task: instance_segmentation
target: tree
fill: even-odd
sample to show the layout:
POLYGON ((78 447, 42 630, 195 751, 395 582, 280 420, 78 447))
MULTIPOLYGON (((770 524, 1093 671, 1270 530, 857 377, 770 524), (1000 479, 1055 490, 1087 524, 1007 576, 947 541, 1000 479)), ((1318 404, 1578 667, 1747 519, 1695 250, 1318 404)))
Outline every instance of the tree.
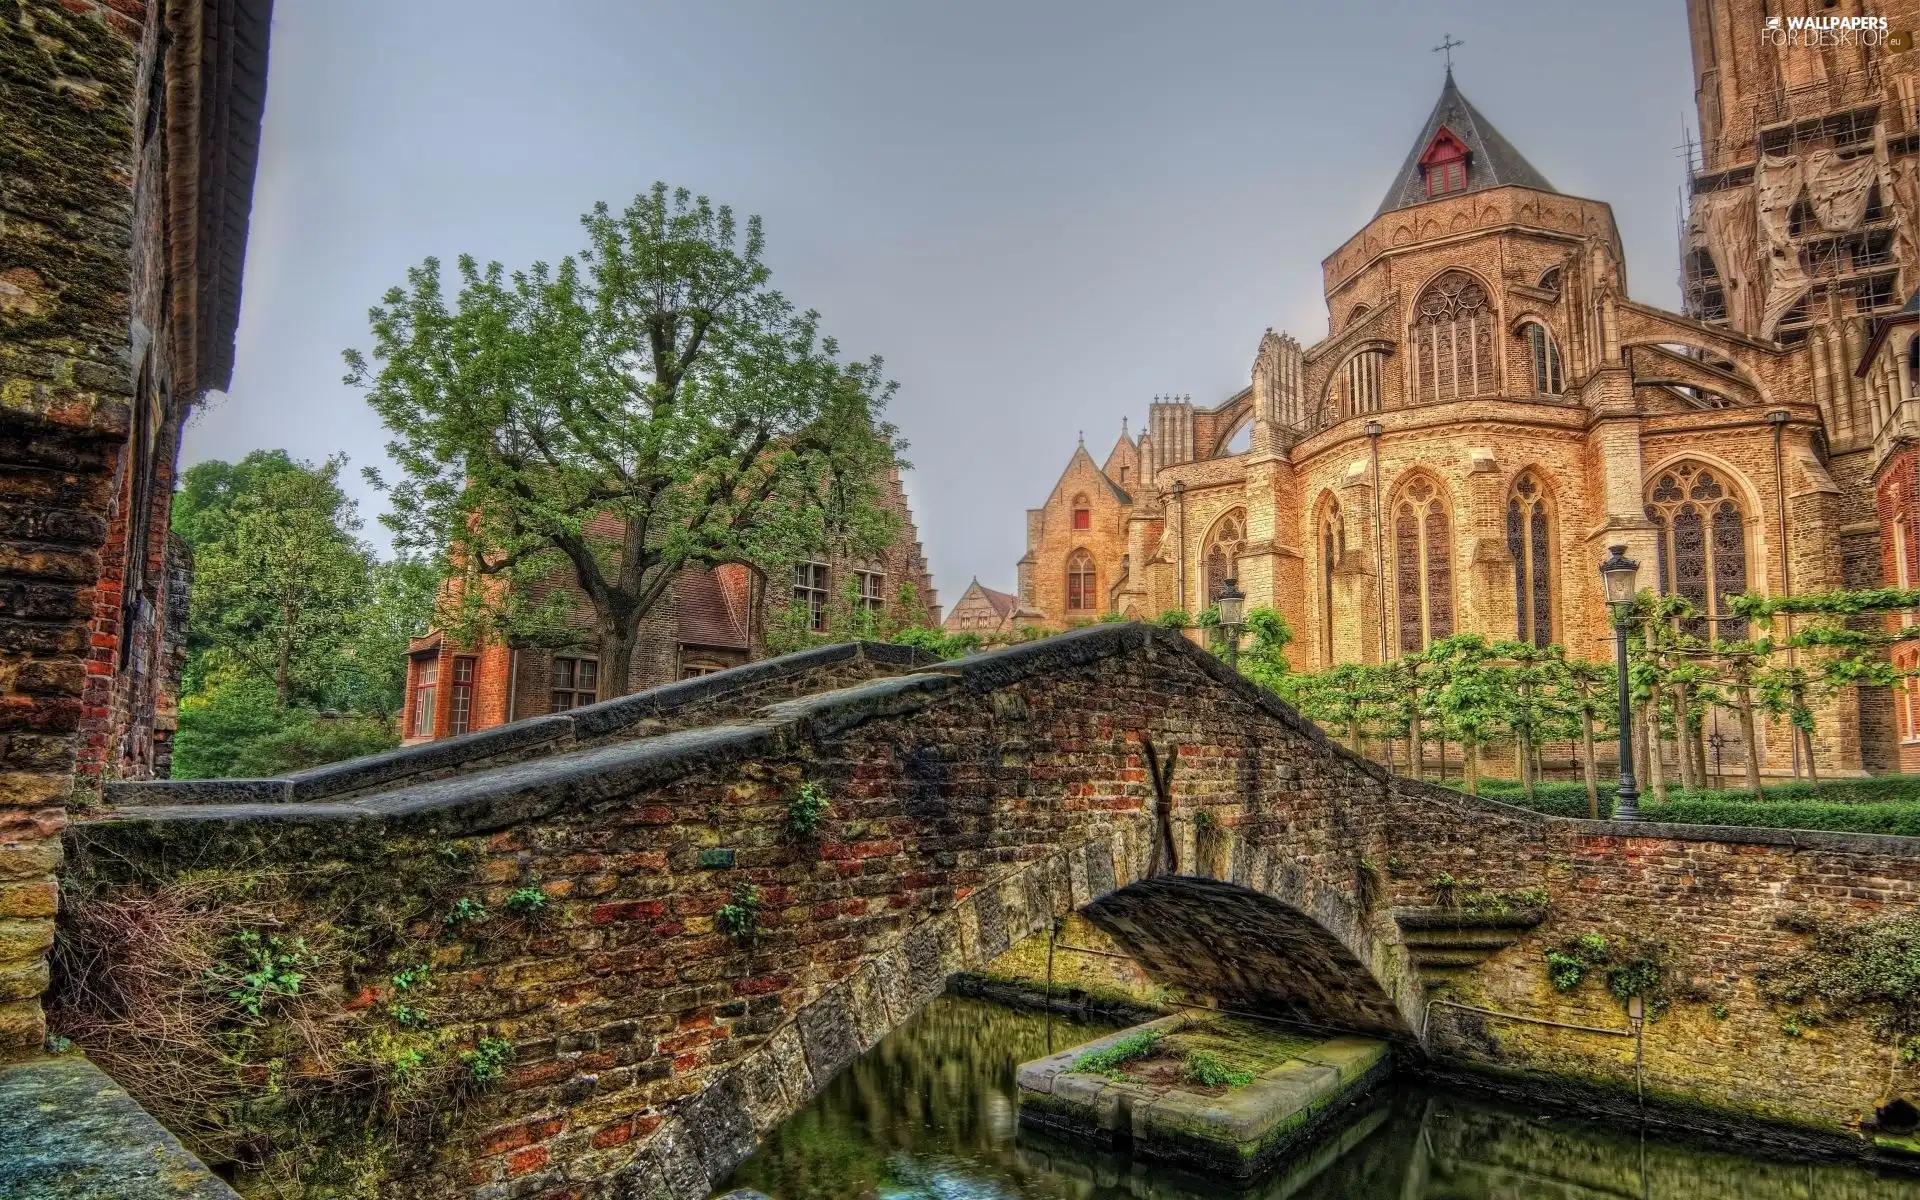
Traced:
POLYGON ((458 262, 459 292, 449 303, 437 259, 427 259, 371 311, 372 358, 347 350, 348 382, 363 389, 393 436, 388 448, 404 475, 390 487, 398 546, 441 553, 455 581, 445 623, 467 641, 491 634, 556 645, 580 641, 566 589, 525 586, 559 573, 575 582, 591 608, 607 695, 625 695, 640 626, 683 569, 743 561, 770 573, 814 552, 874 555, 891 541, 899 521, 875 502, 884 472, 897 461, 894 430, 880 419, 894 386, 882 380, 880 359, 844 364, 812 311, 802 313, 770 286, 758 217, 739 227, 730 209, 657 184, 617 215, 602 203, 582 219, 588 245, 577 255, 509 274, 499 263, 458 262))
POLYGON ((255 451, 237 464, 207 461, 186 471, 174 526, 195 550, 195 578, 189 609, 190 691, 214 677, 248 677, 270 683, 280 708, 299 700, 319 703, 339 684, 344 651, 371 596, 372 552, 354 536, 361 525, 354 506, 337 484, 345 456, 335 456, 318 465, 291 460, 284 451, 255 451))

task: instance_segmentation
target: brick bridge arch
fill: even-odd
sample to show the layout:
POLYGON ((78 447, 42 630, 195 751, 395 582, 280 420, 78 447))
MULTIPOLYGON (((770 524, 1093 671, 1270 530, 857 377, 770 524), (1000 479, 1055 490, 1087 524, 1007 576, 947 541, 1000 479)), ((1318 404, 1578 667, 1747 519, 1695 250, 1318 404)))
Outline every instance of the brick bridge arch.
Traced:
MULTIPOLYGON (((1887 1072, 1838 1071, 1795 1046, 1776 1048, 1778 1022, 1740 981, 1797 944, 1773 916, 1915 903, 1920 859, 1910 838, 1616 825, 1542 817, 1387 775, 1181 637, 1142 625, 1104 625, 952 663, 927 663, 897 649, 842 647, 761 663, 568 714, 280 780, 117 786, 111 808, 68 827, 68 888, 83 904, 237 870, 283 882, 248 903, 322 948, 342 937, 341 896, 372 920, 404 911, 438 964, 430 1017, 456 1046, 504 1038, 516 1051, 504 1081, 461 1106, 431 1141, 395 1146, 381 1194, 396 1197, 569 1196, 698 1199, 855 1057, 942 989, 952 972, 981 964, 1066 911, 1084 910, 1150 967, 1194 988, 1323 1023, 1386 1033, 1411 1052, 1508 1069, 1539 1066, 1633 1091, 1618 1044, 1427 1006, 1434 985, 1484 1006, 1605 1027, 1623 1019, 1603 988, 1560 996, 1544 984, 1542 946, 1591 928, 1653 934, 1690 949, 1695 992, 1723 1004, 1712 1033, 1646 1042, 1646 1084, 1755 1112, 1814 1113, 1837 1126, 1871 1102, 1887 1072), (451 925, 394 890, 421 861, 464 863, 451 887, 497 913, 515 890, 538 887, 549 899, 541 920, 451 925), (1448 875, 1491 896, 1547 896, 1548 909, 1509 929, 1465 929, 1457 912, 1435 921, 1432 881, 1448 875), (803 781, 823 787, 833 805, 817 832, 795 835, 787 806, 803 781), (759 889, 760 914, 751 938, 729 938, 714 916, 746 884, 759 889)), ((314 996, 366 1021, 386 977, 334 957, 313 982, 314 996)), ((1873 1055, 1885 1049, 1832 1027, 1821 1052, 1873 1055)), ((167 1121, 168 1095, 138 1096, 167 1121)))

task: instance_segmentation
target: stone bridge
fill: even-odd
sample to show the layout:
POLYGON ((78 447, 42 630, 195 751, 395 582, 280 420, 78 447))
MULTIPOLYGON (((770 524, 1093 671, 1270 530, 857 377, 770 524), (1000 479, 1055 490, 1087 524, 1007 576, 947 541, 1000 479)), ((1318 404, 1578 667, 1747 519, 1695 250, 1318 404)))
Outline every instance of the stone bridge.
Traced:
POLYGON ((394 1196, 701 1197, 842 1068, 946 985, 1065 912, 1082 910, 1155 974, 1229 1003, 1393 1038, 1406 1060, 1583 1088, 1599 1102, 1641 1092, 1716 1123, 1788 1121, 1825 1136, 1844 1134, 1888 1094, 1913 1087, 1906 1068, 1852 1022, 1793 1039, 1753 986, 1756 969, 1797 949, 1807 917, 1859 920, 1911 906, 1920 890, 1920 841, 1885 837, 1584 822, 1543 817, 1386 774, 1181 637, 1143 625, 1103 625, 955 662, 934 663, 896 647, 845 646, 769 661, 565 714, 279 780, 118 785, 108 808, 68 828, 68 902, 51 1016, 201 1154, 241 1180, 341 1163, 310 1143, 339 1134, 381 1144, 354 1167, 394 1196), (96 944, 107 913, 218 913, 287 948, 310 979, 297 995, 259 994, 237 1082, 212 1105, 133 1078, 144 1046, 88 1043, 101 979, 125 950, 96 944), (1670 1005, 1635 1038, 1620 1004, 1595 982, 1561 993, 1547 983, 1543 950, 1588 931, 1658 950, 1670 1005), (832 802, 817 829, 795 830, 792 802, 807 783, 832 802), (463 1051, 511 1046, 510 1062, 489 1072, 463 1051))

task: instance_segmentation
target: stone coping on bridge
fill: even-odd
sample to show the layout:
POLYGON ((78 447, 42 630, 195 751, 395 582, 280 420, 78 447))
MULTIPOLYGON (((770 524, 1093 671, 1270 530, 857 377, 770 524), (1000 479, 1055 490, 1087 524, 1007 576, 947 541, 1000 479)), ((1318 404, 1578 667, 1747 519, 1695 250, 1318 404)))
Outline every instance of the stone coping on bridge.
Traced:
MULTIPOLYGON (((109 786, 114 795, 139 794, 151 799, 93 816, 82 824, 141 822, 325 822, 376 820, 404 825, 424 819, 447 831, 484 832, 669 781, 696 770, 774 752, 794 739, 816 739, 935 702, 950 687, 977 693, 997 691, 1048 673, 1127 653, 1178 654, 1291 729, 1409 796, 1476 811, 1535 829, 1584 836, 1762 845, 1834 851, 1920 855, 1920 838, 1884 834, 1586 819, 1551 815, 1395 774, 1344 747, 1274 694, 1230 671, 1218 658, 1180 635, 1149 624, 1100 624, 1028 643, 941 662, 911 648, 878 643, 850 643, 807 651, 658 688, 582 710, 337 764, 283 779, 125 783, 109 786), (544 740, 559 752, 408 786, 399 771, 416 774, 450 767, 472 740, 543 722, 569 723, 599 709, 589 728, 615 731, 766 681, 860 658, 886 666, 918 670, 768 705, 740 722, 661 734, 594 748, 566 749, 559 734, 544 740), (401 786, 331 801, 308 799, 294 790, 303 779, 338 779, 336 794, 350 792, 383 775, 401 786)), ((483 753, 497 753, 498 744, 480 743, 483 753)))
POLYGON ((645 722, 669 719, 685 710, 845 664, 864 663, 893 672, 924 668, 942 660, 915 647, 875 642, 852 642, 814 648, 664 685, 557 714, 527 718, 491 728, 307 769, 278 778, 114 781, 103 785, 103 799, 113 805, 142 806, 285 804, 346 797, 428 775, 497 762, 530 752, 555 751, 635 729, 645 722))
POLYGON ((33 1200, 236 1200, 238 1195, 212 1173, 124 1091, 80 1053, 40 1058, 0 1069, 0 1196, 33 1200))

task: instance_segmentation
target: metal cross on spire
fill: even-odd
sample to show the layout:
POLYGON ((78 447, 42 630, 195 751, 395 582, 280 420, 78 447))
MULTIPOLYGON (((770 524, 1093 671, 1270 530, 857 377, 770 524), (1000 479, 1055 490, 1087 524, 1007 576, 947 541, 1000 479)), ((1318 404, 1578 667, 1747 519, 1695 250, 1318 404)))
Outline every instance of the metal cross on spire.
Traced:
POLYGON ((1439 45, 1432 48, 1432 52, 1442 52, 1445 56, 1446 68, 1449 76, 1451 72, 1451 50, 1456 47, 1464 45, 1464 40, 1456 40, 1451 38, 1450 32, 1443 34, 1443 42, 1439 45))

